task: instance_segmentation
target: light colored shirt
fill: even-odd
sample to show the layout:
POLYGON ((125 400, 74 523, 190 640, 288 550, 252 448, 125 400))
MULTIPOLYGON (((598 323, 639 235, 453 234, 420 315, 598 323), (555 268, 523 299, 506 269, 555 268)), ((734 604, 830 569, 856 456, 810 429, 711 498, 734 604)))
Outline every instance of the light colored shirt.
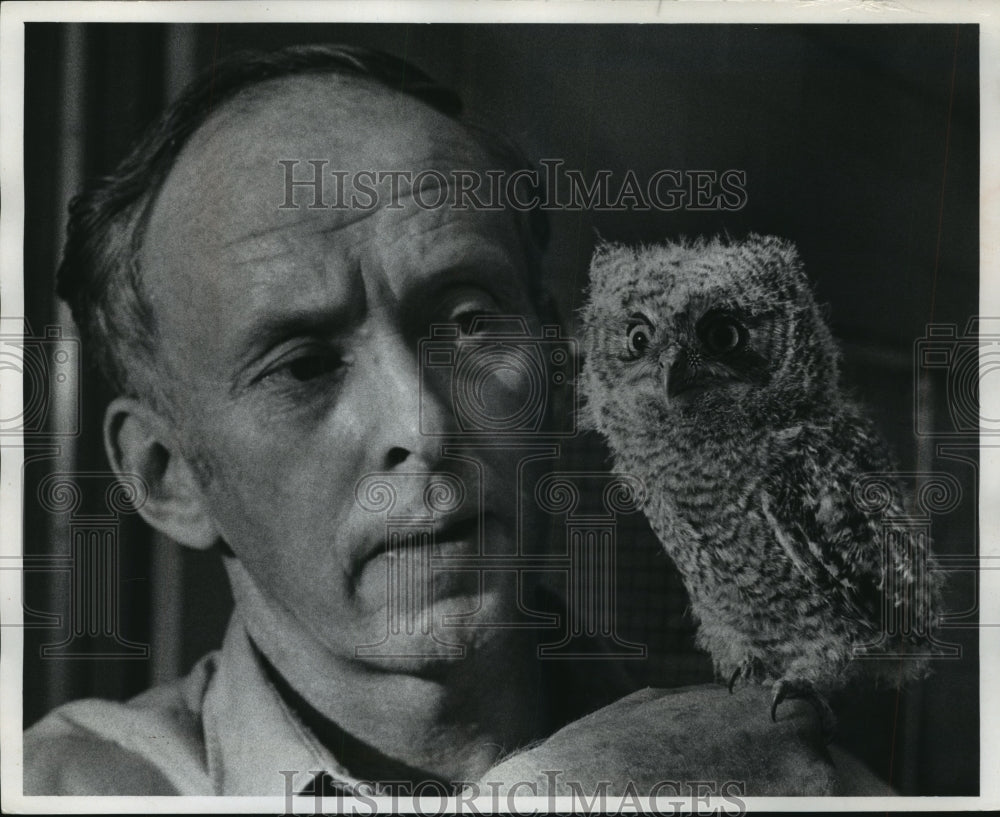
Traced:
MULTIPOLYGON (((28 730, 24 737, 24 794, 29 795, 183 795, 286 796, 309 787, 318 773, 325 772, 335 787, 369 793, 368 783, 356 779, 309 731, 274 688, 238 617, 233 616, 221 649, 202 658, 185 678, 152 689, 124 703, 91 699, 63 704, 28 730)), ((830 746, 843 794, 888 796, 895 793, 851 756, 830 746)))
POLYGON ((281 771, 297 771, 290 779, 296 792, 311 782, 311 772, 326 771, 333 779, 351 786, 358 784, 297 718, 270 683, 240 621, 234 616, 220 650, 203 657, 185 678, 154 688, 124 703, 90 699, 71 702, 53 711, 24 733, 25 795, 196 795, 285 796, 288 777, 281 771))

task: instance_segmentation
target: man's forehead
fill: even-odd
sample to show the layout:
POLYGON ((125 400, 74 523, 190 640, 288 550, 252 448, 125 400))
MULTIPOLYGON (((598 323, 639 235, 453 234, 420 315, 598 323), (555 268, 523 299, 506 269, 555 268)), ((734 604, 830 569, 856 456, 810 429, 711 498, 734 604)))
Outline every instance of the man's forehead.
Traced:
MULTIPOLYGON (((319 189, 296 185, 295 197, 305 209, 317 199, 333 205, 341 190, 355 189, 359 173, 417 173, 426 168, 482 170, 491 164, 488 152, 464 126, 411 97, 362 78, 333 75, 303 75, 267 81, 247 89, 225 103, 192 135, 164 182, 150 222, 213 244, 296 220, 296 212, 280 207, 288 200, 288 179, 318 179, 319 189)), ((364 197, 359 209, 347 194, 348 206, 330 211, 331 220, 346 223, 367 215, 364 197)))
MULTIPOLYGON (((416 98, 383 86, 371 79, 333 74, 308 74, 268 80, 245 89, 219 107, 191 137, 179 161, 197 159, 199 154, 205 154, 209 162, 227 158, 231 161, 274 161, 275 152, 284 152, 287 159, 323 159, 347 169, 371 168, 373 164, 417 160, 436 154, 462 154, 463 160, 485 160, 485 151, 461 124, 438 112, 416 98)), ((407 168, 374 167, 377 171, 407 168)))

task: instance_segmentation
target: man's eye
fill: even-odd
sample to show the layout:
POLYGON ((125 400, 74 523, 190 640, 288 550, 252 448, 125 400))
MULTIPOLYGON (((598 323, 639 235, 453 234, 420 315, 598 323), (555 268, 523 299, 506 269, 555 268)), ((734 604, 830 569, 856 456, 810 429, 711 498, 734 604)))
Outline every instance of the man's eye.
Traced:
POLYGON ((333 373, 340 368, 341 361, 333 356, 316 354, 301 357, 289 362, 287 366, 288 373, 296 380, 304 382, 333 373))
POLYGON ((467 310, 453 315, 450 322, 457 323, 460 327, 463 334, 482 334, 490 332, 493 322, 491 319, 496 317, 496 313, 485 309, 477 309, 473 310, 467 310))
POLYGON ((462 335, 473 335, 486 334, 496 331, 491 320, 510 311, 504 309, 500 298, 494 293, 483 286, 463 284, 437 292, 435 299, 430 305, 437 321, 453 325, 458 324, 462 335))
POLYGON ((344 366, 345 362, 341 355, 333 351, 321 350, 303 352, 280 360, 263 375, 262 380, 289 380, 295 383, 309 383, 318 379, 338 374, 344 366))

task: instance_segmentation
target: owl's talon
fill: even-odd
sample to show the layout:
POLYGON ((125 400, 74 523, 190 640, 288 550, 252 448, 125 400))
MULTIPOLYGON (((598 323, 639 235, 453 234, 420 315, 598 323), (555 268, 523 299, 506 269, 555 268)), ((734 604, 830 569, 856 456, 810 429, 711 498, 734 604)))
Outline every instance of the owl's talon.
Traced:
POLYGON ((732 694, 737 680, 741 678, 746 679, 760 679, 762 672, 762 665, 760 659, 753 657, 749 657, 736 667, 731 676, 728 683, 728 691, 732 694))
POLYGON ((816 691, 810 683, 806 682, 801 683, 791 682, 782 679, 775 684, 774 693, 770 710, 772 722, 776 722, 776 713, 778 705, 788 698, 799 698, 808 701, 814 708, 820 720, 821 730, 825 744, 829 744, 835 735, 836 727, 836 718, 829 704, 823 696, 816 691))
POLYGON ((776 685, 771 705, 770 712, 772 722, 776 722, 776 711, 779 704, 785 700, 788 695, 787 686, 784 681, 779 681, 776 685))

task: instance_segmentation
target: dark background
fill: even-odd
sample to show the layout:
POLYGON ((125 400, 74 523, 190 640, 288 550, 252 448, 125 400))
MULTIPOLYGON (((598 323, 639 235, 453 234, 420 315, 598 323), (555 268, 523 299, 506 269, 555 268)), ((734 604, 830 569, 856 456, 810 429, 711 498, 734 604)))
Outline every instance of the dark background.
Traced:
MULTIPOLYGON (((559 158, 588 177, 599 169, 634 170, 641 181, 660 169, 744 169, 748 202, 739 212, 554 212, 546 271, 571 330, 595 236, 631 242, 719 232, 779 234, 796 242, 845 353, 845 379, 874 415, 905 471, 948 471, 964 492, 956 510, 933 517, 935 548, 949 572, 947 607, 954 615, 940 639, 962 646, 962 658, 937 661, 932 679, 904 693, 878 692, 849 701, 841 722, 843 740, 905 794, 977 794, 979 766, 976 576, 967 566, 977 553, 977 436, 954 434, 945 372, 914 367, 914 349, 930 322, 957 326, 950 349, 971 348, 962 335, 978 304, 978 31, 975 26, 535 25, 75 25, 30 23, 26 27, 25 132, 25 308, 34 331, 57 322, 72 331, 51 295, 69 197, 89 179, 111 170, 139 133, 196 72, 231 51, 312 41, 370 44, 409 59, 461 93, 470 115, 507 131, 533 159, 559 158), (936 434, 915 434, 916 417, 936 434)), ((24 721, 27 726, 60 702, 83 696, 128 697, 155 682, 177 676, 219 641, 231 603, 221 568, 210 554, 188 554, 154 536, 132 517, 123 516, 119 529, 118 631, 130 642, 151 645, 148 658, 42 659, 39 648, 67 638, 56 626, 35 626, 26 631, 24 721)), ((628 663, 638 683, 677 685, 710 679, 707 661, 693 650, 683 590, 641 517, 631 517, 620 531, 617 629, 624 638, 649 645, 649 659, 628 663)), ((105 393, 95 378, 82 380, 82 434, 25 460, 25 557, 42 559, 67 553, 68 524, 34 500, 40 480, 55 470, 105 471, 99 428, 105 393)), ((25 581, 29 614, 64 611, 70 591, 62 574, 29 571, 25 581)), ((568 447, 575 464, 601 468, 607 454, 589 436, 568 447)), ((103 496, 85 495, 84 511, 103 496)))

